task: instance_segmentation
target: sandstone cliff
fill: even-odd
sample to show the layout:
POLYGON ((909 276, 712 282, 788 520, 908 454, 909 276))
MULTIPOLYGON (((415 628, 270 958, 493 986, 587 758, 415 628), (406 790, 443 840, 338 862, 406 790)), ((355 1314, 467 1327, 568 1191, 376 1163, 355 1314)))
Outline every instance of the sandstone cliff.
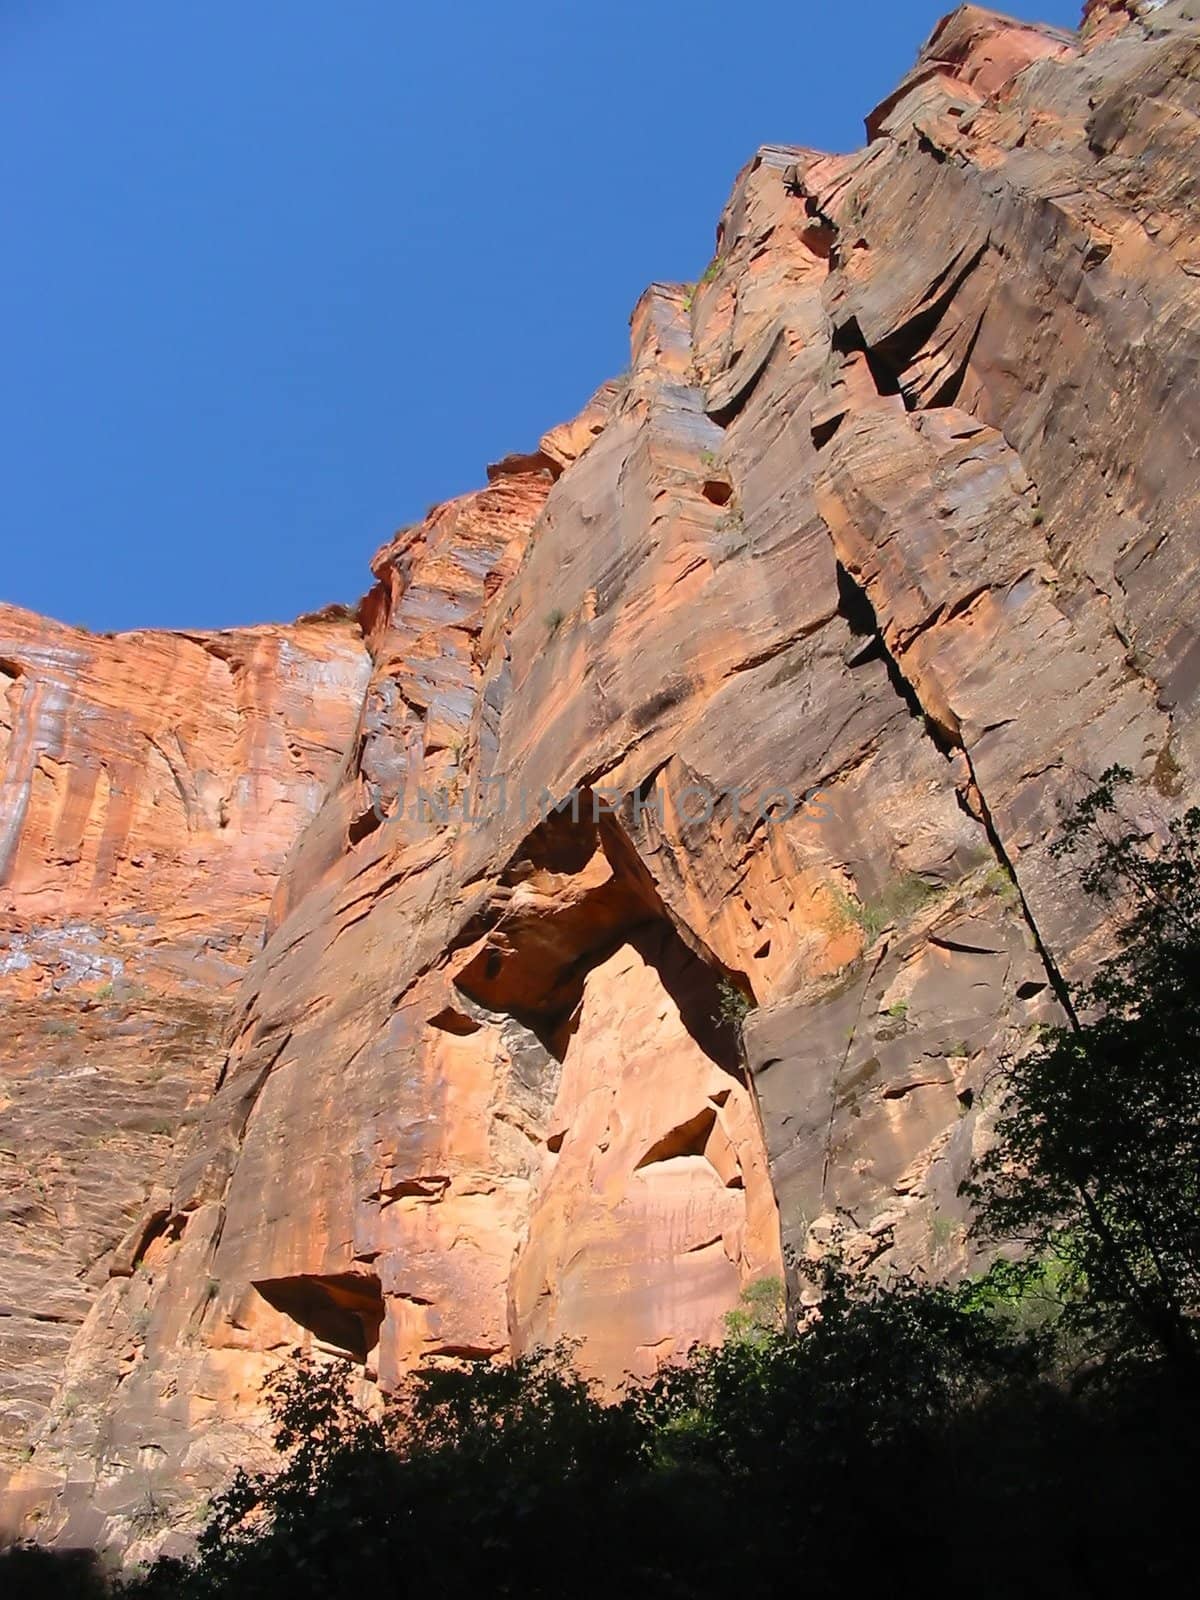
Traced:
POLYGON ((1062 809, 1115 759, 1134 769, 1148 826, 1200 789, 1197 497, 1200 402, 1200 30, 1193 5, 1090 4, 1078 37, 963 7, 941 24, 852 157, 768 146, 740 173, 699 284, 652 286, 633 313, 631 369, 568 424, 378 552, 358 637, 336 621, 197 639, 159 634, 101 642, 7 613, 0 666, 11 679, 4 876, 18 912, 3 968, 19 1018, 5 1045, 12 1237, 0 1281, 23 1343, 3 1360, 34 1457, 14 1473, 13 1501, 41 1499, 48 1533, 145 1552, 184 1535, 191 1507, 260 1444, 259 1381, 298 1343, 338 1351, 385 1389, 414 1361, 495 1356, 566 1335, 610 1384, 713 1336, 746 1283, 777 1274, 846 1216, 862 1258, 958 1272, 969 1261, 958 1185, 988 1133, 990 1067, 1056 1016, 1104 937, 1050 844, 1062 809), (25 1173, 36 1134, 38 1171, 73 1170, 61 1202, 41 1201, 25 1173), (179 1137, 136 1131, 149 1106, 179 1137), (249 950, 277 878, 265 944, 249 950), (116 1125, 119 1149, 82 1159, 116 1125))
POLYGON ((61 1381, 71 1342, 100 1291, 115 1276, 132 1273, 147 1225, 166 1207, 174 1141, 212 1091, 220 1041, 242 976, 260 945, 270 901, 288 852, 319 805, 353 730, 369 666, 358 627, 336 616, 293 626, 193 636, 150 632, 100 638, 0 605, 0 982, 5 1024, 0 1044, 0 1416, 0 1464, 9 1469, 25 1460, 61 1381))

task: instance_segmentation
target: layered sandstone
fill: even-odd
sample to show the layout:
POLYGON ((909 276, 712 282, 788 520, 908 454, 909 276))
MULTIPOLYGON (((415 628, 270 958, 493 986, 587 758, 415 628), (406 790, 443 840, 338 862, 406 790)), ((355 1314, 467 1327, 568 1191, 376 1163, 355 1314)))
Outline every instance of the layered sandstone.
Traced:
MULTIPOLYGON (((371 669, 323 772, 333 780, 279 881, 266 942, 241 980, 212 1088, 89 1310, 26 1481, 66 1484, 46 1505, 50 1532, 142 1552, 185 1538, 193 1505, 261 1443, 260 1379, 300 1344, 342 1355, 385 1390, 414 1362, 492 1358, 563 1337, 580 1340, 579 1361, 611 1386, 711 1337, 747 1283, 784 1273, 841 1219, 862 1259, 956 1272, 969 1262, 959 1184, 989 1133, 991 1068, 1056 1016, 1104 938, 1067 869, 1048 852, 1063 809, 1116 759, 1138 774, 1138 810, 1151 827, 1200 788, 1196 419, 1200 414, 1200 275, 1195 184, 1200 32, 1188 4, 1092 5, 1078 37, 964 7, 939 25, 905 83, 867 118, 868 146, 850 157, 768 146, 740 174, 699 285, 653 285, 634 310, 629 378, 601 389, 580 417, 381 550, 363 616, 371 669)), ((210 890, 237 899, 246 857, 231 845, 210 890)))
POLYGON ((147 632, 100 638, 11 607, 0 607, 0 982, 6 1028, 0 1044, 0 1388, 4 1399, 0 1457, 10 1467, 27 1455, 58 1389, 73 1338, 109 1276, 134 1274, 148 1218, 162 1214, 172 1147, 188 1117, 208 1100, 220 1062, 219 1041, 240 980, 262 941, 270 901, 290 848, 318 808, 354 728, 368 667, 357 625, 335 614, 308 624, 201 635, 147 632))

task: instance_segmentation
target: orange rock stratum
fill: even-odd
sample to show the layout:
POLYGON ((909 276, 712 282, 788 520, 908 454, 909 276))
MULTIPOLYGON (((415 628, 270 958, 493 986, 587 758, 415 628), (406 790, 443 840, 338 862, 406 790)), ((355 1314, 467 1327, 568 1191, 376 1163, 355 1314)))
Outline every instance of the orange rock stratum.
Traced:
POLYGON ((1117 759, 1133 769, 1148 826, 1200 795, 1200 23, 1182 1, 1091 0, 1077 36, 963 7, 940 24, 851 157, 766 146, 738 176, 700 283, 651 286, 633 312, 631 374, 600 389, 581 414, 380 550, 356 619, 336 609, 283 627, 99 637, 0 607, 0 985, 7 1023, 0 1045, 0 1456, 5 1521, 138 1557, 185 1543, 202 1500, 262 1447, 261 1380, 298 1345, 339 1353, 385 1390, 418 1361, 492 1358, 565 1336, 610 1387, 720 1333, 746 1284, 789 1272, 842 1215, 860 1258, 954 1274, 969 1262, 959 1185, 989 1133, 988 1069, 1050 1019, 1105 940, 1069 869, 1048 853, 1062 809, 1117 759))

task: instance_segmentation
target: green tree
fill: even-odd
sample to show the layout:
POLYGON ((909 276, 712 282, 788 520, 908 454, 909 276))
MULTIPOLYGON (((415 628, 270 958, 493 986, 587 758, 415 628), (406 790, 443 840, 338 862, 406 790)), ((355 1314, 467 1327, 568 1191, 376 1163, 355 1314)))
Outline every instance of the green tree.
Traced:
POLYGON ((1140 829, 1120 824, 1116 791, 1132 774, 1113 767, 1070 817, 1056 851, 1080 859, 1083 888, 1111 904, 1119 922, 1116 952, 1073 997, 1075 1017, 1069 1024, 1049 1031, 1029 1054, 1008 1064, 996 1142, 964 1189, 976 1206, 975 1232, 987 1241, 1020 1246, 1029 1273, 1041 1273, 1053 1262, 1064 1296, 1063 1324, 1116 1359, 1162 1353, 1195 1381, 1200 1374, 1200 844, 1200 809, 1175 820, 1157 843, 1140 829))

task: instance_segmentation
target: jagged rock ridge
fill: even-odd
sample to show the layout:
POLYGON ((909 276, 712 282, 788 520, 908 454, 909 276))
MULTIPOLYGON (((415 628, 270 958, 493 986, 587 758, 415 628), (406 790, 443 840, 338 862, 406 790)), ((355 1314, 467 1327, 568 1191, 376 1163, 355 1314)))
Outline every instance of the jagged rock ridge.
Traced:
POLYGON ((1078 37, 963 7, 938 26, 906 81, 868 119, 868 146, 851 157, 766 147, 739 176, 700 284, 652 286, 635 309, 629 380, 602 388, 581 416, 379 551, 361 619, 371 664, 361 698, 328 706, 344 754, 281 875, 265 944, 244 976, 220 1043, 192 1064, 205 1098, 161 1193, 149 1197, 74 1338, 58 1400, 16 1488, 49 1490, 48 1531, 144 1552, 185 1534, 191 1506, 259 1443, 258 1382, 299 1341, 340 1352, 385 1389, 413 1361, 490 1357, 566 1334, 605 1381, 648 1371, 696 1338, 714 1338, 742 1286, 813 1246, 842 1213, 863 1258, 960 1271, 968 1259, 958 1185, 988 1133, 988 1068, 1054 1017, 1104 937, 1065 867, 1048 854, 1061 809, 1115 759, 1133 768, 1149 824, 1198 791, 1196 510, 1200 311, 1196 170, 1200 39, 1193 6, 1090 4, 1078 37), (735 995, 753 1005, 742 1030, 728 1020, 735 995), (581 802, 542 820, 538 797, 581 802))

